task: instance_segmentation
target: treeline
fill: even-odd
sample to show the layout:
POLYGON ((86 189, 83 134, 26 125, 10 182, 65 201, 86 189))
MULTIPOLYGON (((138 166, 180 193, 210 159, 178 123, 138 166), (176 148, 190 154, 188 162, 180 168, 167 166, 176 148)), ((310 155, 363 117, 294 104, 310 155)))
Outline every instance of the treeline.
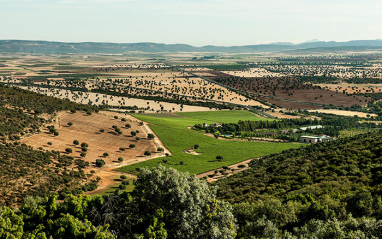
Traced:
POLYGON ((213 133, 219 132, 222 134, 228 134, 250 136, 255 136, 248 133, 253 132, 267 132, 266 129, 270 132, 276 132, 280 130, 289 130, 289 132, 283 132, 288 133, 294 129, 298 129, 304 126, 307 127, 309 126, 322 125, 324 128, 310 129, 305 130, 306 133, 313 133, 317 134, 321 133, 330 135, 331 136, 338 136, 340 130, 363 127, 376 128, 376 124, 372 122, 359 124, 359 118, 352 117, 322 114, 315 113, 322 119, 299 118, 297 119, 285 119, 270 121, 240 121, 237 123, 224 123, 218 126, 214 125, 210 126, 205 126, 201 124, 196 124, 193 128, 200 130, 204 130, 208 133, 213 133))
POLYGON ((238 220, 239 227, 238 234, 246 238, 254 236, 258 238, 380 238, 382 226, 382 172, 382 132, 378 131, 349 138, 341 138, 335 141, 310 145, 297 149, 291 149, 281 153, 254 160, 250 163, 251 169, 221 180, 215 184, 219 187, 218 194, 219 198, 234 203, 234 214, 238 220))
MULTIPOLYGON (((69 86, 58 86, 48 85, 44 84, 43 87, 50 89, 61 89, 73 91, 88 92, 110 95, 115 96, 132 98, 148 100, 159 101, 178 104, 184 105, 199 106, 220 109, 233 109, 236 107, 230 104, 222 103, 217 103, 209 101, 205 101, 189 100, 186 98, 195 98, 191 96, 182 96, 170 93, 165 94, 166 97, 157 95, 157 96, 152 92, 148 90, 143 90, 147 95, 141 94, 131 94, 126 92, 122 92, 121 90, 117 88, 106 87, 96 86, 99 88, 89 89, 85 87, 81 87, 81 85, 73 86, 75 87, 69 86)), ((37 85, 31 82, 25 83, 19 84, 25 86, 29 86, 42 87, 39 85, 37 85)), ((102 105, 99 107, 103 107, 102 105)))
POLYGON ((46 113, 51 114, 58 111, 65 110, 74 110, 87 111, 93 112, 97 110, 97 107, 75 103, 68 100, 64 100, 53 97, 40 94, 17 88, 11 87, 5 85, 0 83, 0 102, 8 105, 26 110, 37 114, 46 113))
POLYGON ((185 173, 179 173, 174 169, 160 166, 151 170, 142 169, 135 183, 135 188, 131 194, 117 191, 111 195, 102 197, 98 196, 68 196, 62 204, 55 201, 57 197, 53 195, 45 198, 27 197, 20 209, 12 209, 8 207, 0 207, 0 238, 53 238, 57 239, 76 238, 97 238, 101 239, 122 238, 150 238, 154 239, 177 238, 202 238, 233 239, 236 235, 236 226, 231 207, 228 203, 216 199, 216 191, 208 186, 206 182, 190 176, 185 173))

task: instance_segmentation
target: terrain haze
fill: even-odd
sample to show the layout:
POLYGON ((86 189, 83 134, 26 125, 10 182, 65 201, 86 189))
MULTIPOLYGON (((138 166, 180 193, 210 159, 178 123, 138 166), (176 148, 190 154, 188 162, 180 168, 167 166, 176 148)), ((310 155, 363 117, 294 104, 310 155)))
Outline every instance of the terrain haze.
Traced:
POLYGON ((161 42, 171 44, 182 43, 198 46, 211 44, 223 46, 263 44, 274 42, 290 42, 297 43, 312 39, 319 39, 325 41, 348 41, 354 39, 380 39, 381 35, 379 30, 382 19, 380 12, 382 2, 377 0, 367 0, 363 1, 347 0, 322 1, 310 0, 239 0, 235 1, 219 0, 197 0, 193 1, 185 0, 161 0, 157 1, 149 0, 114 0, 110 1, 102 0, 0 0, 0 20, 3 24, 0 39, 40 40, 70 42, 161 42))
POLYGON ((186 44, 169 44, 142 42, 143 43, 113 43, 91 42, 80 42, 76 43, 62 42, 40 41, 12 40, 0 40, 0 52, 17 53, 46 53, 50 54, 71 53, 83 53, 87 54, 98 53, 124 53, 129 51, 152 52, 216 52, 239 53, 262 52, 298 51, 313 52, 340 51, 355 51, 374 50, 378 51, 382 50, 382 40, 357 40, 345 42, 325 41, 321 41, 307 42, 298 44, 286 43, 278 43, 238 46, 228 46, 230 47, 209 45, 201 47, 197 47, 186 44))

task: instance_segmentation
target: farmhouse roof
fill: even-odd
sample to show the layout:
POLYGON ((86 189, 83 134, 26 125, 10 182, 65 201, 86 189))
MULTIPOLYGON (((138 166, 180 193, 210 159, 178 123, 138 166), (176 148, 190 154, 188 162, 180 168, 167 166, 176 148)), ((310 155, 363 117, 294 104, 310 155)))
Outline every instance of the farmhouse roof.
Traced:
POLYGON ((304 131, 308 129, 316 129, 323 128, 323 126, 321 125, 314 125, 316 126, 312 126, 302 127, 299 129, 304 131))

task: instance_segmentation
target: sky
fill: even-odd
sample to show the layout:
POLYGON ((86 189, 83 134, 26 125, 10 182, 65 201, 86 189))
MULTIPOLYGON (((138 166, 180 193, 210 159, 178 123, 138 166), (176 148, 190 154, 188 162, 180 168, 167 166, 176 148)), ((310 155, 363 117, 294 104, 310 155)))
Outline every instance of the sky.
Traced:
POLYGON ((0 39, 41 40, 68 42, 110 42, 123 43, 150 42, 171 44, 180 43, 196 46, 212 45, 227 46, 249 45, 276 42, 290 42, 297 43, 315 40, 332 41, 340 41, 382 39, 382 0, 376 0, 199 0, 0 0, 0 39))

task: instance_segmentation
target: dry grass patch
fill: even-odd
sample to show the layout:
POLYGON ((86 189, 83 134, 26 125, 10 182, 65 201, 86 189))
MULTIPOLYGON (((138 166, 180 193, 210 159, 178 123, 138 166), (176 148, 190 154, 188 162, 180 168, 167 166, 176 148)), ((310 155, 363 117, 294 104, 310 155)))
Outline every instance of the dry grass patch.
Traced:
POLYGON ((109 112, 93 113, 92 115, 88 115, 82 112, 73 113, 63 112, 56 117, 55 127, 60 134, 55 136, 46 130, 39 134, 23 139, 22 142, 35 148, 43 147, 45 149, 59 151, 64 154, 72 156, 76 159, 82 158, 80 155, 82 152, 81 146, 72 144, 74 140, 78 140, 79 144, 84 142, 88 144, 86 155, 83 159, 92 165, 97 159, 102 159, 106 162, 105 167, 111 167, 119 165, 118 158, 123 157, 123 164, 127 164, 131 161, 135 161, 138 158, 144 158, 144 151, 151 151, 155 155, 160 155, 156 152, 157 146, 155 140, 151 140, 147 139, 148 132, 147 128, 136 119, 130 116, 126 116, 121 114, 109 112), (113 127, 114 125, 121 129, 122 134, 116 133, 113 127), (136 136, 131 136, 131 131, 138 131, 136 136), (64 151, 68 148, 72 149, 72 154, 64 151), (129 148, 129 144, 134 144, 136 148, 129 148), (127 129, 124 125, 130 124, 131 128, 127 129), (126 122, 121 120, 122 117, 126 118, 126 122), (137 135, 142 140, 136 140, 137 135), (74 125, 68 126, 70 121, 74 125), (113 117, 118 115, 118 120, 113 117), (109 156, 103 156, 105 152, 109 156), (103 128, 104 132, 100 132, 103 128), (51 145, 47 144, 51 141, 51 145))

